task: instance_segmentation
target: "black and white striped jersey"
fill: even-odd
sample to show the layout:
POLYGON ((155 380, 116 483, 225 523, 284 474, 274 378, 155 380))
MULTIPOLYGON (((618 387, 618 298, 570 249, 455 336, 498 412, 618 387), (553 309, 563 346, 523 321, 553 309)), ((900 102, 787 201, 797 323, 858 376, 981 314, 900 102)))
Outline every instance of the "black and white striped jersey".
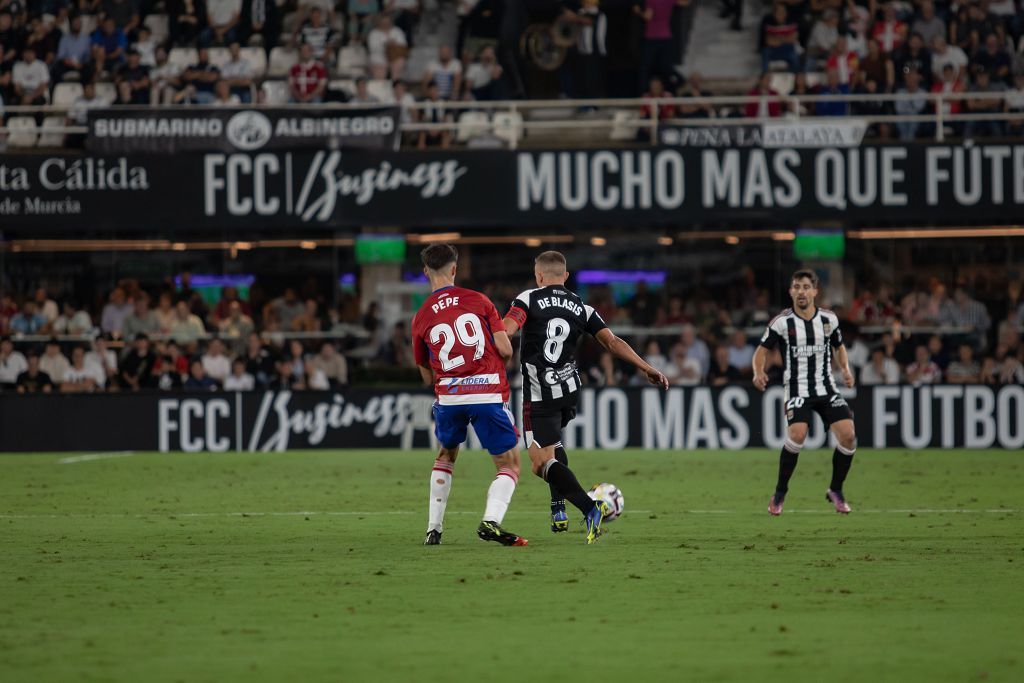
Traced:
POLYGON ((608 326, 592 307, 585 305, 579 296, 559 284, 522 292, 512 303, 507 316, 518 323, 522 334, 520 347, 523 377, 524 399, 531 402, 556 401, 575 393, 582 387, 576 364, 576 350, 583 333, 595 335, 608 326))
POLYGON ((801 397, 805 398, 829 396, 837 393, 837 385, 832 373, 832 350, 843 345, 838 318, 832 311, 818 308, 810 319, 806 320, 799 316, 791 309, 784 310, 771 321, 760 341, 760 345, 770 349, 779 348, 784 358, 785 367, 783 380, 787 400, 791 397, 801 397))

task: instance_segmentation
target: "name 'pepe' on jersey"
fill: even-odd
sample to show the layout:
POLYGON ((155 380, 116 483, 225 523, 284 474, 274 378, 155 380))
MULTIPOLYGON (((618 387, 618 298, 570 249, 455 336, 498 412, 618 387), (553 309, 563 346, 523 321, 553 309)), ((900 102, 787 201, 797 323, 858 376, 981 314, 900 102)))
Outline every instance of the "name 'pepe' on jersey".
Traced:
POLYGON ((414 358, 418 365, 431 367, 436 375, 435 392, 439 405, 449 405, 483 403, 506 403, 510 393, 503 360, 498 352, 493 339, 493 330, 504 331, 502 320, 492 302, 480 292, 449 285, 430 294, 413 318, 412 335, 414 358))
POLYGON ((516 322, 521 330, 521 358, 525 399, 532 402, 558 400, 581 389, 581 382, 576 366, 575 356, 578 343, 584 332, 594 336, 608 325, 592 307, 584 304, 581 298, 561 285, 550 286, 524 291, 512 303, 507 316, 516 322))

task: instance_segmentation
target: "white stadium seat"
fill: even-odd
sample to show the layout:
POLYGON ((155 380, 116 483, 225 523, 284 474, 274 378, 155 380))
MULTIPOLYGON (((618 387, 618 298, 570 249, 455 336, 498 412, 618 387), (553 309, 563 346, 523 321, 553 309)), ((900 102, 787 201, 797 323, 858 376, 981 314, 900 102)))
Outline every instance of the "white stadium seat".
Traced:
POLYGON ((290 92, 287 83, 283 81, 266 81, 262 84, 262 88, 265 103, 269 105, 285 104, 289 102, 290 96, 290 92))
POLYGON ((61 82, 54 87, 53 94, 53 105, 60 107, 67 107, 74 103, 77 98, 83 94, 83 87, 81 83, 61 82))
POLYGON ((495 112, 493 119, 493 133, 497 138, 511 143, 516 138, 517 132, 520 139, 525 135, 525 131, 522 127, 523 120, 522 115, 518 112, 495 112))
POLYGON ((7 126, 9 130, 7 142, 9 147, 31 147, 35 146, 38 138, 37 131, 37 125, 34 118, 29 116, 16 116, 8 119, 7 126))
POLYGON ((240 52, 241 56, 252 65, 254 72, 254 78, 259 79, 265 75, 267 68, 267 58, 265 50, 257 47, 243 47, 240 52))
POLYGON ((158 44, 165 41, 169 34, 169 22, 167 14, 149 14, 144 21, 144 25, 148 27, 152 33, 152 36, 158 44))
POLYGON ((792 92, 795 84, 795 75, 791 72, 775 72, 771 74, 771 78, 770 87, 782 95, 787 95, 792 92))
POLYGON ((97 82, 94 87, 95 87, 95 94, 110 104, 113 104, 117 98, 117 92, 116 87, 113 83, 105 82, 97 82))
POLYGON ((362 46, 358 45, 352 45, 341 48, 338 54, 338 62, 337 69, 338 75, 350 78, 364 76, 367 74, 368 62, 368 57, 366 49, 362 46))
POLYGON ((610 140, 621 141, 629 141, 636 139, 638 127, 630 122, 638 121, 640 117, 640 112, 633 110, 619 110, 614 113, 612 129, 610 135, 610 140))
POLYGON ((66 125, 64 117, 54 116, 49 116, 43 119, 42 132, 37 143, 39 147, 63 147, 65 140, 65 134, 62 132, 52 132, 47 129, 60 128, 66 125))
POLYGON ((390 81, 386 80, 371 80, 367 82, 367 90, 368 94, 375 97, 383 103, 393 103, 395 100, 393 91, 393 87, 390 81))
POLYGON ((230 52, 228 48, 222 47, 212 47, 208 50, 210 63, 219 69, 230 60, 230 52))
POLYGON ((176 47, 171 49, 168 55, 168 61, 178 66, 184 70, 198 62, 198 51, 194 48, 186 48, 176 47))
POLYGON ((292 66, 298 62, 298 54, 296 50, 279 46, 272 49, 270 53, 269 63, 267 71, 267 75, 271 77, 280 77, 288 75, 292 66))
POLYGON ((457 138, 458 142, 466 142, 472 138, 489 134, 490 130, 490 118, 486 112, 466 111, 461 114, 458 119, 457 138))
POLYGON ((348 79, 336 79, 330 81, 328 85, 328 90, 343 91, 350 97, 355 94, 356 88, 354 80, 348 79))

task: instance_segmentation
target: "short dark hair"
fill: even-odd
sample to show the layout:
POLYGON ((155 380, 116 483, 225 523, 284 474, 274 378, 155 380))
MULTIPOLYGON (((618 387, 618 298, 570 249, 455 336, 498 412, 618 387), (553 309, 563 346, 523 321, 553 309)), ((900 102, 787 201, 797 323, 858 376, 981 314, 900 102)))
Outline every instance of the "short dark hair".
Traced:
POLYGON ((791 279, 791 283, 802 279, 808 279, 816 289, 818 286, 818 277, 814 271, 810 269, 801 269, 794 272, 791 279))
POLYGON ((560 266, 564 269, 567 265, 567 261, 564 255, 557 251, 546 251, 537 256, 534 263, 539 266, 560 266))
POLYGON ((453 245, 440 243, 438 244, 432 244, 423 249, 421 253, 421 259, 424 266, 431 270, 438 271, 452 263, 457 263, 458 259, 458 251, 453 245))

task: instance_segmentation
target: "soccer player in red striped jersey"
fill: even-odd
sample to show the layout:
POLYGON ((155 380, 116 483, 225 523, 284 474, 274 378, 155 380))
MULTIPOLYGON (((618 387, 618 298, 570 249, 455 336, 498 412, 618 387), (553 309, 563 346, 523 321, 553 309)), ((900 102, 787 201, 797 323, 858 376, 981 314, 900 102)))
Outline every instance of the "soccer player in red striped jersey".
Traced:
POLYGON ((511 343, 493 303, 479 292, 455 286, 458 252, 452 245, 437 244, 424 248, 421 257, 432 291, 414 317, 412 327, 414 357, 425 382, 434 386, 437 399, 434 405, 435 432, 441 448, 431 473, 426 545, 440 545, 445 509, 451 488, 454 465, 470 424, 483 445, 492 457, 498 473, 489 488, 483 520, 477 530, 478 538, 510 546, 527 546, 527 540, 502 528, 501 524, 518 481, 519 471, 519 435, 507 403, 511 394, 504 366, 514 355, 511 343))

